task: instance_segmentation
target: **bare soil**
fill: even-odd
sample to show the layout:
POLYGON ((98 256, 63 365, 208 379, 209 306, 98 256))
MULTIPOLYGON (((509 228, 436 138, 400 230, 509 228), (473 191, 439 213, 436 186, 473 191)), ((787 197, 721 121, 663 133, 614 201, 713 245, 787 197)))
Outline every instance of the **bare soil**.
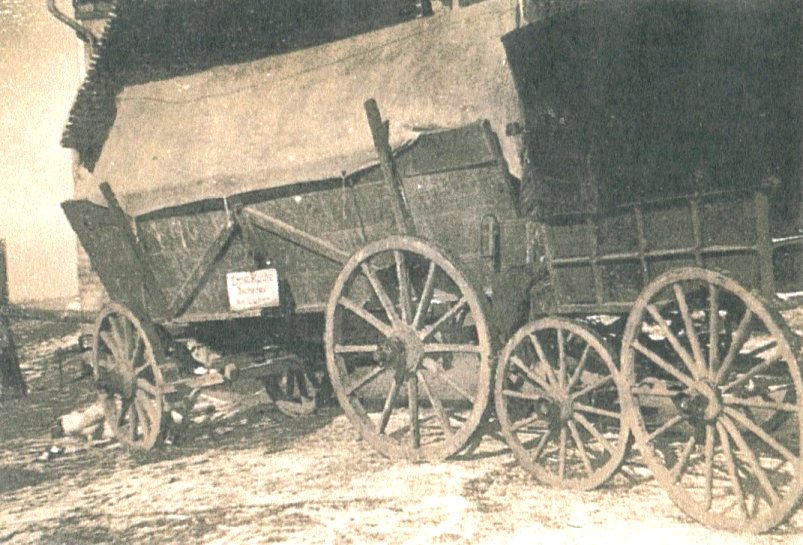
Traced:
MULTIPOLYGON (((80 355, 64 361, 61 377, 54 357, 55 349, 76 342, 77 331, 68 326, 19 323, 14 326, 30 391, 28 399, 0 404, 0 543, 120 543, 463 544, 586 544, 605 542, 621 544, 803 544, 803 510, 768 536, 743 536, 709 530, 686 518, 671 502, 633 454, 614 481, 593 492, 560 491, 541 486, 519 468, 506 446, 489 430, 472 453, 438 464, 412 464, 383 458, 359 440, 338 407, 325 408, 308 417, 289 419, 270 406, 255 384, 243 381, 233 389, 207 390, 198 404, 217 408, 211 415, 201 415, 176 443, 145 454, 130 453, 111 440, 50 439, 50 427, 57 416, 92 403, 94 396, 88 380, 78 380, 80 355), (46 462, 37 459, 52 447, 64 449, 46 462)), ((803 329, 803 312, 789 318, 794 328, 803 329)))

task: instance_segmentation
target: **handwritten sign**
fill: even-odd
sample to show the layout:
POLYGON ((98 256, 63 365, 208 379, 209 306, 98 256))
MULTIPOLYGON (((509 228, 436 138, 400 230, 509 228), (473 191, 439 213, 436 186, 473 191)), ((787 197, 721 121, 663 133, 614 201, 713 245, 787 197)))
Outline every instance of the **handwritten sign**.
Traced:
POLYGON ((236 311, 267 307, 275 307, 279 305, 279 295, 277 271, 271 268, 248 272, 232 272, 226 274, 228 297, 231 310, 236 311))

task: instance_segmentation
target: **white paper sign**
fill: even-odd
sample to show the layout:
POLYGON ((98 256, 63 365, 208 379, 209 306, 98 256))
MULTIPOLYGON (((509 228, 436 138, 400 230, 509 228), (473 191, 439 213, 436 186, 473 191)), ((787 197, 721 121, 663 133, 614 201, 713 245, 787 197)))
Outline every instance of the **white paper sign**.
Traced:
POLYGON ((236 272, 226 273, 228 297, 231 310, 238 311, 266 307, 274 307, 279 305, 279 295, 277 271, 271 268, 248 272, 236 272))

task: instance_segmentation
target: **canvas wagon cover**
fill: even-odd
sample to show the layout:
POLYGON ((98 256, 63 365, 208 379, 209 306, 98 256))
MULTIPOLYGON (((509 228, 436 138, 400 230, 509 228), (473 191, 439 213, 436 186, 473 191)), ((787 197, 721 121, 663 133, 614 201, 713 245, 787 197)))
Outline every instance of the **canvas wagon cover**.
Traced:
POLYGON ((138 214, 166 206, 260 188, 274 187, 302 181, 336 178, 376 160, 362 102, 375 97, 385 118, 391 121, 391 143, 397 145, 428 129, 463 125, 478 119, 488 119, 499 137, 514 176, 519 174, 518 155, 514 142, 503 137, 505 124, 520 119, 518 101, 500 37, 516 27, 516 1, 492 0, 446 14, 417 20, 345 40, 242 64, 219 66, 204 72, 125 88, 117 97, 117 117, 93 173, 78 182, 75 195, 103 203, 96 186, 102 181, 109 182, 130 214, 138 214))

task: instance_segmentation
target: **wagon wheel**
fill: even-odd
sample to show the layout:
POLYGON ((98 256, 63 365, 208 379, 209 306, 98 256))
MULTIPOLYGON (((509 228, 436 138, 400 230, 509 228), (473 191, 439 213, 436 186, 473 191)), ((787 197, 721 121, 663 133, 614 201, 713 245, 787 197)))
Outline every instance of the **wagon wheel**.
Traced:
POLYGON ((761 532, 773 528, 792 513, 803 492, 803 467, 800 456, 803 433, 801 394, 803 387, 794 339, 778 314, 735 281, 719 273, 693 268, 670 271, 648 285, 635 303, 625 329, 622 352, 622 374, 630 385, 624 390, 623 404, 630 417, 635 439, 647 465, 675 503, 688 515, 707 525, 727 530, 761 532), (679 320, 683 327, 673 331, 670 324, 679 320))
POLYGON ((521 465, 542 482, 563 488, 589 490, 606 482, 620 466, 628 450, 629 430, 620 405, 620 379, 611 352, 596 334, 581 324, 562 318, 545 318, 525 325, 509 340, 500 357, 496 375, 494 394, 497 414, 503 435, 521 465))
POLYGON ((325 345, 328 371, 339 402, 347 416, 369 444, 387 457, 430 461, 441 460, 459 451, 469 440, 481 421, 490 393, 491 367, 491 340, 482 301, 458 267, 444 252, 419 239, 395 236, 370 244, 355 254, 346 264, 332 290, 326 313, 325 345))
POLYGON ((263 382, 267 395, 279 411, 287 416, 294 417, 306 416, 312 414, 317 406, 317 396, 321 386, 321 380, 310 370, 305 362, 299 362, 288 365, 282 372, 266 377, 263 382))
POLYGON ((160 346, 156 332, 148 323, 141 320, 129 309, 117 303, 111 303, 102 310, 96 322, 93 343, 92 359, 94 378, 100 391, 99 398, 103 405, 107 421, 119 441, 134 449, 147 450, 153 448, 161 436, 164 399, 161 389, 163 378, 158 362, 162 360, 160 346))

